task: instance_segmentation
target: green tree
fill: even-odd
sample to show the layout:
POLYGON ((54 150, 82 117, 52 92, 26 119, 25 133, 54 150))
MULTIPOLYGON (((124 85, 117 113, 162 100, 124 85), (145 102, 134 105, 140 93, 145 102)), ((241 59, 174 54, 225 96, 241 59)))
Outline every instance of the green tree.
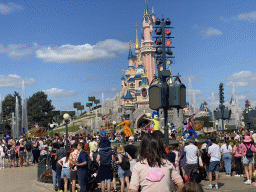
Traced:
POLYGON ((202 126, 207 127, 213 127, 213 123, 209 121, 209 116, 204 116, 200 117, 196 117, 195 120, 197 120, 204 121, 204 125, 202 126))
POLYGON ((16 95, 18 97, 19 109, 19 115, 21 118, 21 113, 22 109, 21 104, 21 96, 15 91, 13 95, 9 94, 6 96, 2 102, 3 118, 3 123, 5 124, 6 130, 4 131, 9 132, 11 131, 12 112, 15 112, 16 99, 16 95))
POLYGON ((78 115, 78 107, 81 106, 81 102, 74 102, 73 105, 73 107, 77 109, 77 117, 78 115))
POLYGON ((29 125, 34 125, 32 124, 37 123, 40 125, 38 126, 42 126, 46 127, 52 120, 52 114, 50 113, 48 113, 56 108, 51 104, 52 101, 47 99, 47 95, 42 91, 40 91, 30 96, 27 102, 28 119, 29 125))

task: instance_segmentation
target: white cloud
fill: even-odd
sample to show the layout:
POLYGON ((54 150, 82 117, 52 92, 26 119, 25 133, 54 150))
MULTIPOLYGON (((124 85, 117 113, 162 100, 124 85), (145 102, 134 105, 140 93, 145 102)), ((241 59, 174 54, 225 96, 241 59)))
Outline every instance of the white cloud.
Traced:
POLYGON ((194 29, 200 30, 199 33, 200 35, 208 37, 209 36, 218 36, 223 34, 222 31, 219 30, 212 27, 207 27, 209 28, 202 26, 200 26, 196 24, 196 25, 193 26, 194 29))
POLYGON ((201 31, 201 34, 204 36, 214 36, 219 35, 217 36, 222 35, 222 32, 220 30, 212 28, 213 27, 208 27, 210 28, 201 31))
POLYGON ((244 13, 238 14, 240 15, 233 16, 228 18, 220 17, 220 21, 221 20, 225 22, 228 22, 232 20, 244 21, 248 21, 251 22, 256 21, 256 12, 254 11, 255 12, 244 13))
POLYGON ((252 65, 253 63, 249 61, 246 61, 242 64, 248 65, 252 65))
POLYGON ((106 39, 108 40, 98 42, 96 45, 84 44, 86 45, 63 45, 59 47, 49 47, 41 49, 36 51, 36 56, 46 62, 51 62, 64 63, 71 62, 82 63, 95 60, 99 60, 117 57, 118 54, 126 53, 128 51, 129 47, 127 42, 122 42, 118 40, 112 39, 106 39))
POLYGON ((250 12, 248 13, 244 13, 237 16, 237 19, 241 20, 250 21, 255 21, 256 19, 256 12, 250 12))
POLYGON ((226 79, 227 82, 228 80, 227 86, 232 86, 234 85, 236 87, 245 87, 256 86, 256 74, 251 72, 252 71, 240 71, 242 72, 235 73, 226 79))
POLYGON ((44 91, 47 95, 58 98, 63 97, 73 96, 77 95, 77 92, 64 90, 62 89, 54 88, 50 88, 52 89, 43 90, 43 93, 44 91))
POLYGON ((25 87, 27 85, 31 85, 36 81, 32 78, 23 78, 15 74, 11 74, 7 76, 1 75, 0 78, 0 88, 9 87, 17 88, 21 88, 22 86, 22 81, 24 80, 25 87))
POLYGON ((9 3, 7 4, 0 4, 0 14, 7 15, 5 14, 15 13, 13 12, 17 11, 24 9, 19 5, 13 3, 9 3))
POLYGON ((202 78, 201 77, 197 77, 192 75, 187 77, 182 77, 181 80, 185 82, 189 82, 189 78, 191 81, 192 82, 197 82, 202 80, 202 78))
POLYGON ((26 56, 33 54, 36 49, 43 48, 36 43, 33 43, 32 46, 29 46, 25 44, 10 44, 5 47, 4 45, 0 44, 0 54, 6 54, 9 58, 16 59, 21 59, 25 57, 26 56))

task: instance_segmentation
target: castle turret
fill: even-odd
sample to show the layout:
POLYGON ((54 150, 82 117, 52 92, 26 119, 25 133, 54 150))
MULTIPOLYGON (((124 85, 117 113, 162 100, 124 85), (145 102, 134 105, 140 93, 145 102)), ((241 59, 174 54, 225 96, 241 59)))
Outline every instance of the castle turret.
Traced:
POLYGON ((145 2, 145 6, 144 13, 142 21, 143 22, 144 36, 144 40, 141 45, 141 57, 145 58, 144 59, 144 67, 146 75, 148 79, 148 83, 150 84, 154 77, 155 73, 155 64, 154 60, 155 48, 153 47, 154 43, 152 40, 152 36, 151 34, 153 31, 153 20, 149 10, 148 3, 148 1, 146 0, 145 2))
POLYGON ((131 40, 129 44, 130 47, 128 56, 129 64, 129 69, 134 69, 134 64, 137 58, 136 55, 133 55, 131 47, 131 40))

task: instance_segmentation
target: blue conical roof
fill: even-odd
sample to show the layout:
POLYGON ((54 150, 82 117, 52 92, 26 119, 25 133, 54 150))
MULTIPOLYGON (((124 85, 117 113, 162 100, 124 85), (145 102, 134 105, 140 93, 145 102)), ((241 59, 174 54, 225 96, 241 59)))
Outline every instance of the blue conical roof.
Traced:
POLYGON ((134 99, 129 90, 128 90, 125 96, 124 95, 124 99, 134 99))
POLYGON ((143 76, 141 86, 148 86, 147 79, 148 78, 144 77, 143 76))
POLYGON ((134 56, 133 54, 130 46, 128 57, 128 59, 136 59, 137 58, 135 54, 134 56))

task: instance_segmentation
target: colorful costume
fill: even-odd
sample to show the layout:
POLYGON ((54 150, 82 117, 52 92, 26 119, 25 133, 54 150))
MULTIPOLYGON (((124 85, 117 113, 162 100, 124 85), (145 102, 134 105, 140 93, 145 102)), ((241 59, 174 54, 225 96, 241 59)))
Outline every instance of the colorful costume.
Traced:
POLYGON ((124 125, 123 131, 125 135, 125 137, 128 137, 133 136, 131 129, 130 130, 131 121, 127 120, 124 121, 117 126, 124 125))
POLYGON ((197 134, 193 129, 193 125, 192 121, 194 117, 196 114, 191 115, 193 116, 189 116, 189 120, 188 127, 189 134, 187 138, 188 139, 192 136, 194 135, 196 140, 197 138, 197 134))
MULTIPOLYGON (((154 119, 144 118, 146 119, 154 122, 154 126, 153 129, 154 131, 159 130, 160 132, 160 127, 158 115, 154 115, 154 119)), ((161 120, 165 119, 163 118, 159 119, 161 120)))

